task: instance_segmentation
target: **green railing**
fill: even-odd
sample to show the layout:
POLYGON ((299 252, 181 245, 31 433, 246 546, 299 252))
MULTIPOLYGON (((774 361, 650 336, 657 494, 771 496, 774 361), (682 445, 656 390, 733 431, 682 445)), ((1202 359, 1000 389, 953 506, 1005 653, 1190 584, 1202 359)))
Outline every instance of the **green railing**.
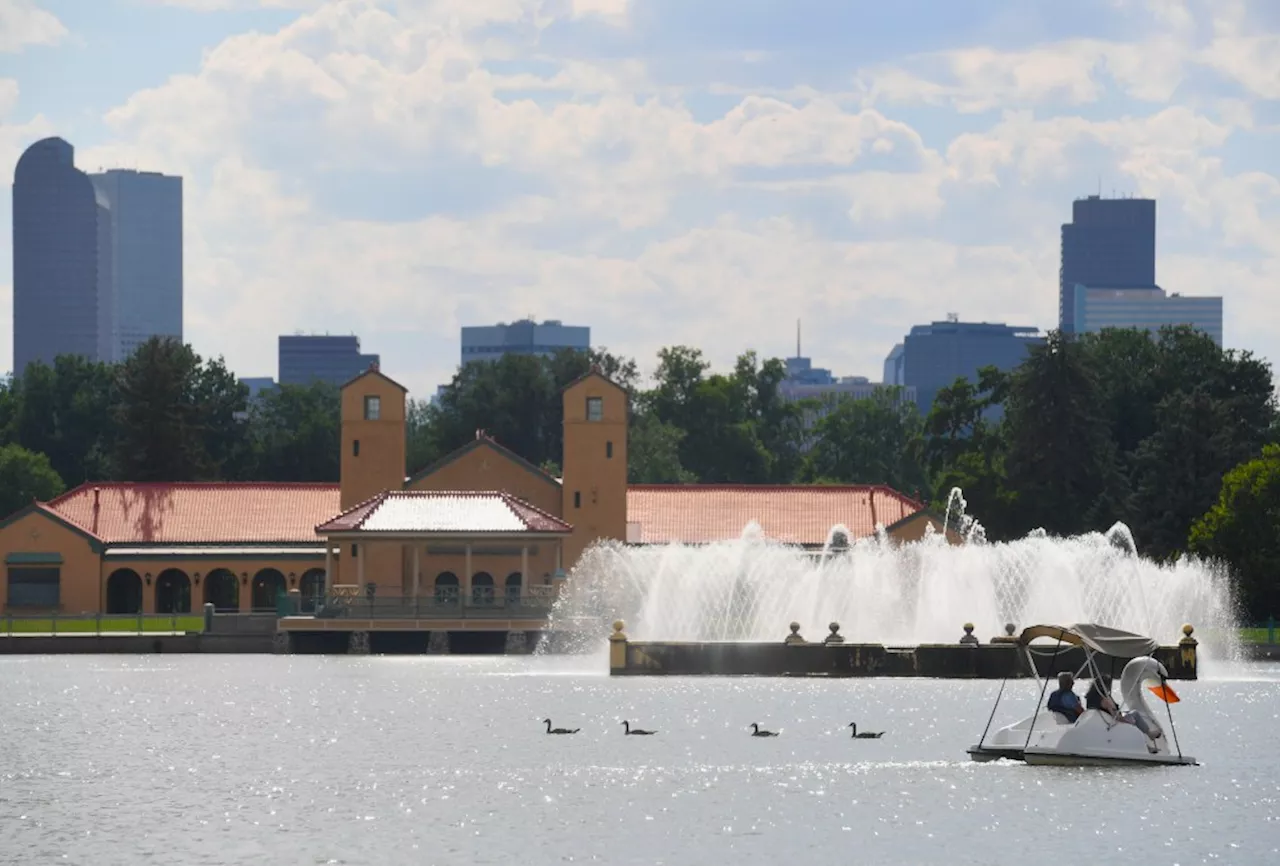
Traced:
POLYGON ((331 593, 313 607, 316 618, 348 617, 363 618, 446 619, 495 619, 515 619, 546 618, 553 606, 555 599, 535 597, 495 597, 421 596, 417 597, 385 596, 347 596, 331 593))
POLYGON ((203 616, 190 614, 61 614, 27 615, 10 612, 0 615, 0 636, 69 635, 104 635, 178 633, 202 633, 206 622, 203 616))
POLYGON ((1280 626, 1275 617, 1271 616, 1266 621, 1241 628, 1240 633, 1241 641, 1245 643, 1275 645, 1280 642, 1280 626))

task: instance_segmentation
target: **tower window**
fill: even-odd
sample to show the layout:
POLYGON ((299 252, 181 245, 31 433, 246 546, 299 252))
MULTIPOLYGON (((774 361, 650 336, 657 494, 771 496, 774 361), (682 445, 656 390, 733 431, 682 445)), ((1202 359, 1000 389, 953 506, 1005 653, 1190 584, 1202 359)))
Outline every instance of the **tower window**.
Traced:
POLYGON ((613 453, 613 443, 610 441, 606 441, 606 459, 612 459, 613 453))
POLYGON ((352 544, 350 550, 351 548, 351 556, 354 557, 358 556, 359 552, 359 548, 358 544, 352 544))
POLYGON ((586 401, 586 415, 588 421, 597 422, 603 420, 603 398, 599 397, 588 397, 586 401))
POLYGON ((380 397, 376 395, 364 396, 364 420, 376 421, 380 419, 380 397))
POLYGON ((575 491, 574 496, 574 508, 580 508, 581 500, 581 496, 580 491, 575 491))
POLYGON ((353 440, 353 456, 358 457, 360 452, 360 442, 357 438, 357 440, 353 440))

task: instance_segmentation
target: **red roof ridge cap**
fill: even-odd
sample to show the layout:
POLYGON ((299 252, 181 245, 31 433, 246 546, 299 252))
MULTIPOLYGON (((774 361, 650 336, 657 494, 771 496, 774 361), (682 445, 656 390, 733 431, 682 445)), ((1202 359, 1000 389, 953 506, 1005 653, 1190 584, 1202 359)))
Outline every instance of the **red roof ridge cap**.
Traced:
POLYGON ((384 498, 393 491, 382 491, 377 494, 340 511, 336 514, 324 520, 317 524, 317 528, 338 519, 343 516, 373 503, 380 498, 384 498))

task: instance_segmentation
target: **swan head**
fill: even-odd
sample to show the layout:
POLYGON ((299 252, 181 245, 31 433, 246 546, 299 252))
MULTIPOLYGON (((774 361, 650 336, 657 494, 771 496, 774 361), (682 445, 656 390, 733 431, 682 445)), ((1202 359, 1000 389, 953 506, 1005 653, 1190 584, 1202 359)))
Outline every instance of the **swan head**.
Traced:
POLYGON ((1169 673, 1164 665, 1154 658, 1149 656, 1140 656, 1129 661, 1125 666, 1121 674, 1121 689, 1126 698, 1141 691, 1142 684, 1149 681, 1157 681, 1162 683, 1169 678, 1169 673))

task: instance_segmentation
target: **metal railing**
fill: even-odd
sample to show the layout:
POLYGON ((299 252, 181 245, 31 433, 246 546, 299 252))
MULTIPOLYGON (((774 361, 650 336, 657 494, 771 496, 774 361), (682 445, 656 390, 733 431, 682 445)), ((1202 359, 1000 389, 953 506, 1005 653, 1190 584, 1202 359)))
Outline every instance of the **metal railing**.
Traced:
POLYGON ((69 635, 92 636, 171 633, 201 633, 204 629, 204 617, 199 614, 182 613, 162 614, 27 614, 8 612, 0 616, 0 636, 12 637, 52 635, 69 635))
POLYGON ((354 596, 338 593, 330 593, 313 606, 316 618, 348 617, 361 618, 444 619, 474 619, 478 618, 499 619, 545 619, 554 607, 554 598, 534 596, 508 597, 500 595, 491 597, 483 594, 464 597, 450 594, 411 596, 354 596))

